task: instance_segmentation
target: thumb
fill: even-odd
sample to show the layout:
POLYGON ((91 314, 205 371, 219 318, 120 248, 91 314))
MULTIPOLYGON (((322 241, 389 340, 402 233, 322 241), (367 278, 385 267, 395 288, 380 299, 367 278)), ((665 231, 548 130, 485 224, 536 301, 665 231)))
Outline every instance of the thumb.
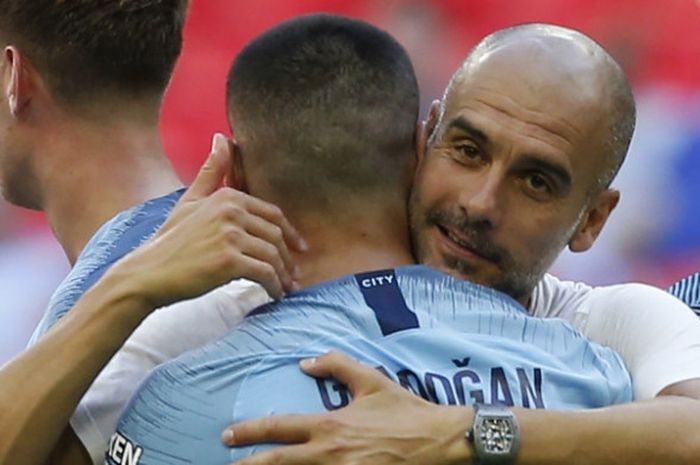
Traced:
POLYGON ((231 158, 226 138, 223 134, 217 133, 213 136, 212 145, 212 151, 187 191, 183 196, 181 200, 184 202, 199 199, 208 196, 217 190, 221 185, 230 170, 231 158))
POLYGON ((376 391, 387 383, 392 383, 387 377, 375 369, 364 365, 339 352, 332 351, 321 357, 302 360, 300 364, 301 369, 306 373, 314 377, 321 378, 331 377, 343 384, 347 386, 354 397, 369 394, 376 391))

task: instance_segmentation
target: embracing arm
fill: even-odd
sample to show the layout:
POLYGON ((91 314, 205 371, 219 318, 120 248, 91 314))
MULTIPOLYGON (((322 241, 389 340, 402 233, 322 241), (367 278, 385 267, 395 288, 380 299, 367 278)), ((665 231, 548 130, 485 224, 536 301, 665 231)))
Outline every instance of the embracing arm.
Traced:
MULTIPOLYGON (((51 460, 66 463, 84 462, 87 456, 81 449, 74 434, 66 425, 79 400, 102 368, 144 318, 156 307, 169 301, 157 293, 158 277, 172 278, 166 271, 181 272, 182 266, 167 270, 174 258, 168 248, 179 245, 172 242, 179 237, 172 232, 188 227, 183 219, 179 218, 163 226, 163 231, 152 241, 138 249, 113 266, 94 287, 84 294, 74 307, 40 342, 17 357, 0 370, 0 429, 3 433, 0 442, 0 464, 42 464, 51 454, 51 460), (59 438, 63 447, 70 445, 66 450, 51 452, 59 438)), ((202 170, 198 179, 202 193, 192 189, 184 195, 179 208, 189 208, 200 197, 207 195, 201 184, 214 183, 213 167, 222 166, 218 171, 224 171, 225 165, 219 161, 226 155, 221 153, 211 157, 206 170, 202 170)))
POLYGON ((518 410, 517 414, 522 427, 522 444, 518 464, 606 464, 634 463, 640 465, 666 463, 677 465, 697 463, 700 456, 700 438, 697 433, 700 423, 700 380, 691 380, 672 386, 654 399, 593 410, 574 412, 552 412, 528 410, 518 410))
MULTIPOLYGON (((591 296, 587 323, 581 330, 594 341, 611 347, 621 355, 632 374, 636 402, 592 410, 562 411, 515 409, 522 435, 517 464, 581 464, 600 465, 626 463, 643 464, 697 464, 700 452, 700 322, 685 305, 659 289, 636 284, 599 288, 591 296)), ((312 463, 351 463, 354 446, 360 444, 367 464, 471 463, 471 449, 463 435, 471 426, 474 410, 470 407, 432 406, 368 369, 336 353, 310 372, 314 375, 334 377, 360 391, 348 407, 306 421, 305 417, 267 419, 233 426, 234 444, 281 441, 304 444, 272 450, 268 456, 261 454, 241 462, 246 465, 264 464, 287 465, 295 462, 291 457, 310 455, 318 460, 312 463), (413 447, 416 441, 402 441, 397 438, 421 433, 427 438, 422 448, 413 447), (344 452, 333 460, 316 451, 339 446, 344 452), (373 388, 372 403, 366 402, 365 385, 373 388), (321 426, 325 421, 335 426, 323 432, 321 426), (452 437, 451 446, 443 441, 452 437)))
MULTIPOLYGON (((405 464, 473 464, 473 451, 465 436, 473 421, 473 409, 469 407, 433 405, 415 396, 374 369, 362 365, 338 353, 332 353, 303 368, 310 375, 322 377, 331 376, 348 385, 353 395, 353 402, 344 408, 323 415, 270 417, 234 425, 223 434, 224 443, 233 446, 265 442, 286 443, 290 445, 270 450, 240 461, 238 465, 346 464, 359 463, 374 465, 405 464)), ((513 409, 518 419, 522 438, 517 464, 570 464, 600 465, 628 463, 656 465, 660 463, 697 464, 700 453, 700 438, 697 433, 700 423, 700 380, 692 380, 670 387, 655 399, 598 409, 567 412, 521 409, 513 409)))
MULTIPOLYGON (((196 297, 239 276, 246 276, 261 283, 270 294, 277 296, 293 287, 291 264, 274 244, 260 248, 260 241, 238 233, 241 214, 232 213, 231 200, 245 195, 220 185, 231 169, 226 139, 218 134, 213 152, 156 236, 115 264, 56 326, 38 343, 0 370, 0 464, 38 465, 49 459, 52 464, 84 464, 88 457, 67 423, 81 397, 102 368, 144 318, 156 308, 181 300, 196 297)), ((265 238, 267 230, 281 231, 273 238, 278 243, 287 239, 301 249, 301 238, 285 219, 271 225, 257 221, 255 230, 265 238)), ((263 208, 256 204, 251 208, 263 208)))
POLYGON ((140 297, 132 282, 120 279, 119 273, 108 273, 98 286, 87 292, 71 312, 48 333, 42 341, 13 360, 0 371, 0 429, 3 433, 0 443, 0 464, 38 464, 43 462, 57 440, 80 398, 99 371, 130 333, 149 312, 149 303, 140 297))
POLYGON ((520 463, 558 463, 554 454, 560 450, 572 464, 601 464, 626 462, 638 464, 655 463, 697 463, 700 456, 700 369, 700 322, 685 304, 662 290, 642 284, 625 284, 595 288, 589 297, 587 322, 580 329, 593 340, 617 351, 629 369, 633 382, 636 402, 629 404, 578 412, 547 412, 523 410, 517 413, 523 425, 523 445, 520 463), (543 452, 541 457, 535 455, 536 450, 543 452))

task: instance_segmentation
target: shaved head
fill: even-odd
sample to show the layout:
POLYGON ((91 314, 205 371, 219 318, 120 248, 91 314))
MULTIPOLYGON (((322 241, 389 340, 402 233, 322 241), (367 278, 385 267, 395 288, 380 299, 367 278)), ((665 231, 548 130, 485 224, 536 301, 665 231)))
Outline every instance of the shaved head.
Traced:
POLYGON ((445 103, 456 89, 468 83, 485 66, 498 62, 507 62, 510 69, 531 86, 534 98, 558 98, 563 103, 570 104, 572 109, 595 112, 608 120, 608 135, 604 142, 604 163, 596 187, 601 188, 607 187, 617 173, 627 153, 634 129, 636 118, 635 102, 630 84, 624 72, 612 57, 596 42, 580 32, 563 27, 545 24, 526 24, 500 30, 486 37, 473 49, 453 76, 446 90, 441 111, 444 115, 445 103))
POLYGON ((418 113, 418 89, 412 65, 406 51, 388 34, 367 23, 352 19, 328 14, 312 14, 285 22, 263 33, 244 48, 232 65, 227 86, 229 116, 241 150, 243 163, 252 193, 272 201, 287 211, 302 212, 335 212, 340 204, 347 210, 352 206, 358 211, 364 211, 369 198, 405 202, 412 174, 415 149, 415 131, 418 113))
POLYGON ((619 199, 619 192, 609 187, 626 155, 635 124, 635 104, 625 73, 604 49, 584 34, 555 25, 531 24, 498 31, 483 39, 470 53, 450 81, 439 109, 433 109, 426 124, 427 143, 419 148, 419 164, 410 204, 412 235, 419 261, 505 292, 527 305, 530 293, 564 247, 580 253, 591 248, 619 199))

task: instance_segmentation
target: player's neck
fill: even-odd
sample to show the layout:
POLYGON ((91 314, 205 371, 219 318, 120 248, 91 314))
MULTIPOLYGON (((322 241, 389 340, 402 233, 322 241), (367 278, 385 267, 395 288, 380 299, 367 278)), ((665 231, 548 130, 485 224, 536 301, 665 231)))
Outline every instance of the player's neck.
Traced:
POLYGON ((80 125, 69 122, 51 127, 41 151, 40 164, 37 168, 39 181, 42 189, 43 207, 50 225, 72 265, 91 237, 102 224, 119 212, 152 198, 164 195, 178 188, 181 184, 163 151, 156 123, 142 126, 120 122, 97 125, 80 125))
POLYGON ((396 267, 416 263, 411 251, 405 213, 401 212, 394 215, 384 215, 379 218, 367 216, 360 218, 346 218, 341 222, 329 217, 324 221, 295 223, 310 246, 310 250, 302 254, 295 254, 295 262, 299 266, 300 274, 299 284, 304 287, 348 275, 366 271, 396 267))

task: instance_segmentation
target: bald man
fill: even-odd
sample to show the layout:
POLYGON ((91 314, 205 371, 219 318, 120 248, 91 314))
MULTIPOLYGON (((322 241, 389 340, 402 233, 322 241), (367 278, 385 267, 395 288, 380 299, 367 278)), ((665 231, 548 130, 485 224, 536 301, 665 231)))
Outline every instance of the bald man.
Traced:
POLYGON ((570 30, 540 24, 500 31, 485 39, 469 56, 451 80, 440 107, 432 110, 427 125, 428 146, 418 169, 411 202, 413 239, 421 261, 507 293, 526 305, 537 284, 565 245, 577 253, 590 248, 619 199, 619 192, 608 187, 625 157, 635 123, 635 104, 625 75, 611 57, 589 38, 570 30))
MULTIPOLYGON (((504 291, 524 304, 535 315, 566 318, 594 340, 615 348, 623 357, 632 375, 637 403, 585 412, 564 413, 514 409, 507 415, 518 420, 522 437, 521 448, 514 463, 659 464, 697 463, 700 447, 696 432, 700 426, 699 322, 685 305, 660 290, 638 284, 596 288, 560 281, 545 273, 564 246, 577 253, 591 248, 621 195, 609 186, 625 157, 634 126, 634 102, 629 85, 621 69, 599 45, 576 31, 547 25, 525 25, 498 32, 481 41, 454 76, 441 103, 432 109, 419 149, 419 164, 410 204, 412 237, 420 261, 462 278, 504 291)), ((497 463, 472 440, 465 440, 474 424, 472 407, 436 407, 409 395, 343 357, 332 356, 310 369, 311 374, 336 377, 353 388, 355 404, 324 416, 286 417, 238 425, 227 431, 230 446, 261 442, 304 443, 243 460, 240 464, 289 464, 302 457, 306 463, 427 463, 493 463, 497 463), (408 436, 422 441, 404 441, 408 436)))

